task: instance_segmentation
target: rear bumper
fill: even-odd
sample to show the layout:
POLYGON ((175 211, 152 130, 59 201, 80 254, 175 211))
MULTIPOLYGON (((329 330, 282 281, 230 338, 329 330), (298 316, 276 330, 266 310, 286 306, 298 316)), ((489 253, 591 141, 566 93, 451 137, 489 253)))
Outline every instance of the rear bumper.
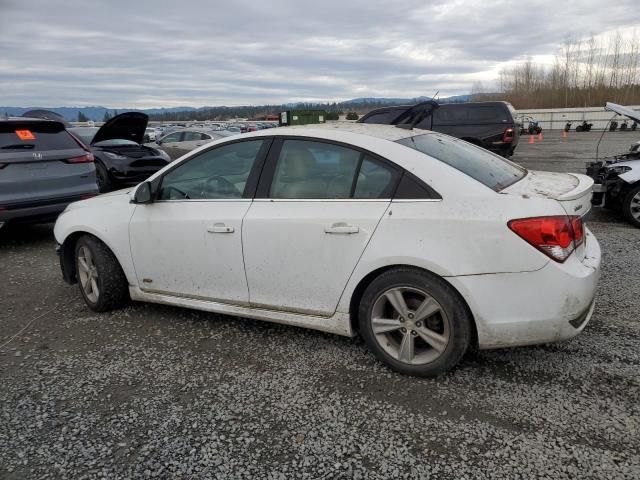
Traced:
POLYGON ((98 194, 97 190, 84 194, 71 197, 67 197, 27 202, 7 205, 4 210, 0 210, 0 223, 10 222, 31 223, 44 223, 53 221, 70 203, 88 198, 98 194))
POLYGON ((594 308, 596 289, 600 272, 601 250, 596 238, 587 229, 585 257, 581 262, 575 252, 563 265, 550 260, 542 269, 533 272, 509 273, 447 278, 467 300, 476 321, 479 347, 483 349, 529 345, 554 342, 569 339, 580 333, 590 320, 594 308))

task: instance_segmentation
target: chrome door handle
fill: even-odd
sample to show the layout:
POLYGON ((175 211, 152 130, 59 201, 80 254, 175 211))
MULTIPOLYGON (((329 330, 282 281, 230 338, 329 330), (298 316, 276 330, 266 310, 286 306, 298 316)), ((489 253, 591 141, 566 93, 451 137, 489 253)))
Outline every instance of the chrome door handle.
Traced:
POLYGON ((213 225, 211 225, 207 227, 207 232, 210 233, 232 233, 234 232, 234 228, 223 223, 216 223, 213 225))
POLYGON ((328 234, 355 234, 359 232, 359 227, 357 226, 351 225, 344 222, 338 222, 333 224, 325 226, 324 232, 328 234))

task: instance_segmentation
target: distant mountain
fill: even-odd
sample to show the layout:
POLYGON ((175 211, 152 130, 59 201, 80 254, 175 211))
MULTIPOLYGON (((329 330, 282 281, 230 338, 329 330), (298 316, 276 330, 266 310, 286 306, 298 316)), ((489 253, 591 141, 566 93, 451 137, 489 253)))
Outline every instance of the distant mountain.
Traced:
POLYGON ((198 110, 193 107, 176 107, 166 108, 144 109, 109 109, 101 106, 79 107, 43 107, 36 106, 32 107, 0 107, 0 114, 6 113, 11 116, 19 116, 27 111, 37 109, 43 109, 52 111, 62 116, 69 121, 75 121, 78 117, 79 111, 89 119, 96 121, 102 121, 107 111, 110 116, 114 116, 116 112, 121 113, 127 111, 139 111, 151 115, 155 114, 170 113, 193 111, 198 110))
MULTIPOLYGON (((0 107, 0 115, 5 113, 11 116, 19 116, 28 110, 39 109, 46 109, 59 114, 69 121, 76 121, 80 112, 87 118, 94 121, 103 121, 106 112, 110 116, 127 111, 136 111, 145 113, 156 118, 173 118, 174 114, 181 113, 183 117, 190 112, 202 112, 228 110, 229 115, 234 116, 234 111, 243 112, 248 109, 246 113, 263 110, 276 112, 282 109, 301 107, 306 108, 317 107, 321 108, 336 107, 343 109, 368 110, 376 106, 412 104, 431 99, 429 97, 421 96, 413 98, 388 98, 362 97, 333 104, 317 102, 310 103, 304 102, 289 103, 282 105, 272 105, 237 107, 205 107, 195 108, 186 106, 182 107, 139 109, 124 108, 120 109, 112 109, 100 106, 70 107, 43 107, 39 106, 27 107, 0 107)), ((436 99, 441 103, 448 103, 470 101, 471 95, 460 95, 436 99)))

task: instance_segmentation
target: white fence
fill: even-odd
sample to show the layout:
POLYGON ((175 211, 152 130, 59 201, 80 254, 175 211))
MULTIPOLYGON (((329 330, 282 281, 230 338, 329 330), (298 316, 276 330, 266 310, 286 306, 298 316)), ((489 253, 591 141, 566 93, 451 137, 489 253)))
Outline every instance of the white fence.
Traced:
MULTIPOLYGON (((518 120, 524 121, 525 127, 530 119, 538 121, 543 130, 562 130, 568 121, 572 123, 572 129, 586 120, 589 123, 593 123, 593 129, 604 129, 613 117, 619 124, 628 117, 617 116, 612 112, 607 110, 603 107, 589 107, 585 108, 545 109, 529 109, 517 110, 517 116, 518 120)), ((630 106, 635 110, 640 110, 640 106, 630 106)), ((633 122, 629 120, 628 122, 630 127, 633 122)))

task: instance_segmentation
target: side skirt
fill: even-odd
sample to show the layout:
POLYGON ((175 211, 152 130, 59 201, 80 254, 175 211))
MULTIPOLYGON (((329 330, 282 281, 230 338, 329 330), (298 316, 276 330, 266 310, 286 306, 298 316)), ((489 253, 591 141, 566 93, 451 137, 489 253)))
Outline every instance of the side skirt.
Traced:
POLYGON ((331 317, 324 317, 240 306, 205 300, 164 294, 145 292, 136 287, 130 286, 129 291, 132 300, 146 302, 177 306, 226 315, 249 318, 287 325, 322 331, 343 336, 353 337, 355 335, 351 328, 349 314, 337 312, 331 317))

